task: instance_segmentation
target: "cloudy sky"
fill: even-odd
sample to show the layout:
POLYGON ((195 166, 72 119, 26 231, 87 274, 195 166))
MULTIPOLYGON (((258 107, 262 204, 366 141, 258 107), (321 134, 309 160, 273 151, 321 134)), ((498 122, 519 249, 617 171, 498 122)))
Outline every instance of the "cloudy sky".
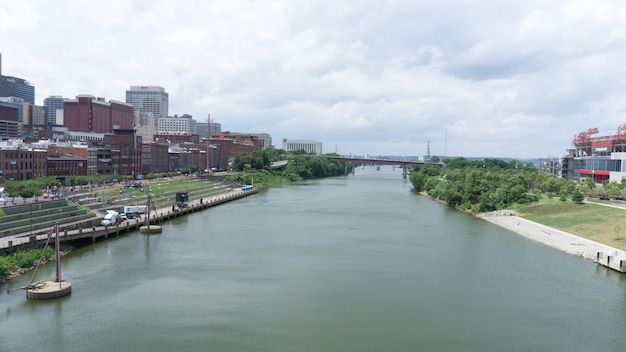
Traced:
POLYGON ((598 126, 601 135, 612 135, 626 120, 626 3, 622 0, 563 1, 559 0, 442 0, 384 1, 290 0, 265 1, 211 0, 110 0, 70 1, 24 0, 0 3, 0 47, 3 74, 27 79, 36 85, 36 103, 41 105, 46 96, 59 95, 70 98, 83 93, 123 102, 130 85, 154 85, 164 87, 170 98, 170 115, 192 114, 197 121, 205 123, 208 114, 227 131, 271 134, 274 146, 281 148, 283 138, 316 140, 323 143, 323 151, 343 154, 394 155, 424 155, 429 142, 432 155, 474 157, 559 157, 570 145, 574 134, 598 126))

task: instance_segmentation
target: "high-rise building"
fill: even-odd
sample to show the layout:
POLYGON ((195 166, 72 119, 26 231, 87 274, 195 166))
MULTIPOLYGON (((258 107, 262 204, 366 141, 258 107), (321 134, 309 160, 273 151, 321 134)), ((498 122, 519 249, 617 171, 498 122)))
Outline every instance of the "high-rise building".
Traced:
POLYGON ((0 55, 0 97, 16 97, 24 99, 24 101, 34 105, 35 103, 35 89, 34 85, 24 79, 10 76, 6 76, 2 75, 1 53, 0 55))
POLYGON ((53 125, 57 124, 57 110, 63 110, 63 96, 51 96, 44 99, 44 105, 47 109, 46 116, 46 120, 48 124, 53 125))
POLYGON ((156 124, 160 118, 167 117, 168 115, 169 94, 162 87, 154 86, 131 86, 129 90, 126 91, 126 103, 132 105, 134 112, 151 112, 155 119, 156 124))

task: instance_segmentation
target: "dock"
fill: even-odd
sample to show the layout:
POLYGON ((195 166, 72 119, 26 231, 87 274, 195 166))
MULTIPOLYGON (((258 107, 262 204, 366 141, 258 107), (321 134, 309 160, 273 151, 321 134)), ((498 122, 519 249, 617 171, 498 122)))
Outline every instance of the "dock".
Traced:
POLYGON ((617 271, 622 273, 626 273, 626 255, 620 254, 615 252, 613 253, 597 252, 597 262, 598 264, 617 271))
MULTIPOLYGON (((63 230, 59 235, 61 242, 82 241, 91 241, 92 243, 122 234, 141 230, 139 228, 145 225, 145 215, 124 221, 113 226, 103 226, 97 225, 93 222, 99 223, 99 219, 84 222, 79 228, 71 230, 63 230)), ((152 213, 149 220, 151 224, 157 225, 175 218, 183 216, 257 193, 258 189, 242 190, 238 189, 203 199, 190 200, 187 207, 180 209, 174 207, 168 208, 160 208, 156 210, 156 214, 152 213)), ((0 239, 0 251, 1 253, 18 248, 30 248, 43 245, 47 239, 47 234, 38 234, 34 235, 24 234, 0 239)))

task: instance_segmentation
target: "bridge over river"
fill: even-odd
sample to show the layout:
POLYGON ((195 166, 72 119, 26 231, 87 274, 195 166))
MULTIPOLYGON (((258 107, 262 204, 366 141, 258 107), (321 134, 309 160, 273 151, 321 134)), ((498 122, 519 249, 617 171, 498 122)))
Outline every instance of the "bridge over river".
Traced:
MULTIPOLYGON (((408 174, 407 165, 421 165, 428 164, 441 165, 437 163, 418 161, 396 160, 392 159, 372 158, 344 157, 340 156, 324 156, 327 158, 346 162, 350 162, 356 165, 391 165, 398 166, 402 168, 402 172, 403 178, 406 178, 408 174)), ((345 171, 347 174, 347 165, 345 171)))

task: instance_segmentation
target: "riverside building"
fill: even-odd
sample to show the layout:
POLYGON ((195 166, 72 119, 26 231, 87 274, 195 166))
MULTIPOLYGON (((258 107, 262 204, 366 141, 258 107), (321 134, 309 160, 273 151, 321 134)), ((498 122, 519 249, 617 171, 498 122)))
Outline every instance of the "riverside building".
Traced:
POLYGON ((571 148, 567 149, 566 154, 561 161, 561 176, 567 178, 578 180, 582 180, 586 178, 591 178, 597 183, 601 183, 607 181, 620 183, 626 176, 626 123, 617 128, 616 134, 601 136, 594 136, 599 132, 597 128, 592 128, 577 134, 573 139, 571 148))

